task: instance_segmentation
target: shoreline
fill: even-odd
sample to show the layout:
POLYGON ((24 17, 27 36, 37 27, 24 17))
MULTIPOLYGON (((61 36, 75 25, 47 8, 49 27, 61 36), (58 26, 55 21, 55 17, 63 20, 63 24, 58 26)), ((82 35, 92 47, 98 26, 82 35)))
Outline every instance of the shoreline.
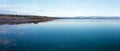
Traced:
POLYGON ((120 17, 93 17, 95 16, 91 17, 77 17, 73 18, 69 17, 54 17, 42 16, 28 15, 19 15, 5 14, 0 14, 0 25, 5 24, 18 24, 31 23, 35 23, 36 24, 40 22, 45 22, 54 20, 59 19, 78 19, 82 20, 80 19, 84 20, 89 19, 94 19, 92 20, 96 19, 100 19, 99 20, 103 19, 108 20, 120 20, 120 17))
POLYGON ((0 14, 0 24, 17 24, 30 23, 34 23, 45 22, 50 21, 55 19, 57 18, 44 16, 39 16, 25 15, 12 15, 8 14, 10 15, 6 14, 0 14))

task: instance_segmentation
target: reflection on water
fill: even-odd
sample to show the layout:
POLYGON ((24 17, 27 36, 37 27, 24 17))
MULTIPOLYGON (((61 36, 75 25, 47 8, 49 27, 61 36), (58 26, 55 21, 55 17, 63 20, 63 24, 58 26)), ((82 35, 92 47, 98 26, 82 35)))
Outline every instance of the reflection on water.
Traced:
POLYGON ((41 23, 41 22, 37 24, 32 23, 28 24, 8 25, 9 24, 0 25, 0 51, 120 51, 120 25, 119 20, 85 20, 69 19, 65 20, 63 19, 61 20, 55 20, 47 22, 41 23))
POLYGON ((0 25, 8 24, 10 25, 14 25, 17 24, 15 25, 19 24, 23 24, 32 23, 37 24, 41 22, 42 24, 42 22, 46 22, 51 21, 56 19, 47 19, 49 20, 45 19, 47 20, 40 20, 42 21, 38 20, 40 21, 35 20, 37 21, 33 20, 34 21, 30 20, 21 20, 23 21, 17 20, 0 20, 0 25))

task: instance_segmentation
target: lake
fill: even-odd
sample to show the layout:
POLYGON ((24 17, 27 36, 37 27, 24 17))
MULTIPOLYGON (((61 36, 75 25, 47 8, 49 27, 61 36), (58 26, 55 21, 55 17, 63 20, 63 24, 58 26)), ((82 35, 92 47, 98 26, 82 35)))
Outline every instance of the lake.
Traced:
POLYGON ((35 23, 17 24, 11 24, 13 25, 6 24, 0 25, 0 51, 120 51, 120 20, 112 20, 92 19, 88 20, 76 19, 56 19, 58 20, 54 20, 46 22, 42 22, 34 24, 35 23))

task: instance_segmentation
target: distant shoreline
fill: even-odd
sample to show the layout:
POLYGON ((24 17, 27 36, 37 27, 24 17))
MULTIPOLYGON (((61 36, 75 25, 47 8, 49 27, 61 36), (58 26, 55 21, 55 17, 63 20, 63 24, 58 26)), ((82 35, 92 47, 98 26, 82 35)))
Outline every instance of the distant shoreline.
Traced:
POLYGON ((56 19, 56 18, 44 16, 39 16, 25 15, 16 15, 4 14, 0 14, 0 24, 16 24, 29 23, 34 23, 43 22, 50 21, 56 19))
POLYGON ((91 17, 73 17, 75 18, 67 17, 55 17, 41 16, 27 15, 18 15, 4 14, 0 14, 0 24, 17 24, 30 23, 35 23, 44 22, 51 21, 57 19, 109 19, 120 20, 120 17, 101 17, 97 16, 99 17, 93 17, 95 16, 91 17))

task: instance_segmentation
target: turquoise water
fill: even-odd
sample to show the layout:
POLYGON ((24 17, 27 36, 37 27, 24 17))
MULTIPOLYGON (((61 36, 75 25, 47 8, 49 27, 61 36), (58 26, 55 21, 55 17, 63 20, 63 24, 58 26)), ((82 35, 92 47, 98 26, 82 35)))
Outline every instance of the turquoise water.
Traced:
POLYGON ((8 25, 7 24, 3 25, 0 25, 0 51, 120 51, 120 20, 90 20, 72 19, 57 19, 59 20, 55 20, 47 22, 43 22, 36 24, 32 23, 28 24, 8 25))

